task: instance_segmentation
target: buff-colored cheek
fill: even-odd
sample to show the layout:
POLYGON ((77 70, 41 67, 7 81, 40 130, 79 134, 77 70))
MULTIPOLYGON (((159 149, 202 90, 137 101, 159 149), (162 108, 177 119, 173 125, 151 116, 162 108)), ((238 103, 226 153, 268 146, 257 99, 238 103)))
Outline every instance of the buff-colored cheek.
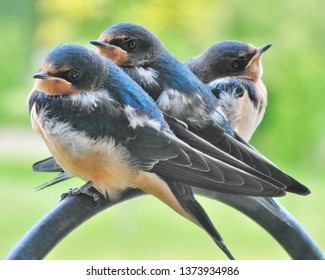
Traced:
POLYGON ((128 57, 127 53, 121 49, 117 47, 113 46, 108 46, 110 47, 101 48, 103 47, 98 48, 98 53, 103 56, 112 60, 115 64, 120 65, 127 61, 128 57))
POLYGON ((254 81, 259 79, 262 73, 260 72, 262 71, 261 64, 261 56, 258 54, 254 56, 246 67, 246 71, 248 76, 254 81))
POLYGON ((50 95, 74 94, 78 93, 78 92, 72 85, 72 84, 63 79, 59 78, 50 78, 48 79, 36 79, 34 85, 34 89, 38 91, 43 92, 50 95))

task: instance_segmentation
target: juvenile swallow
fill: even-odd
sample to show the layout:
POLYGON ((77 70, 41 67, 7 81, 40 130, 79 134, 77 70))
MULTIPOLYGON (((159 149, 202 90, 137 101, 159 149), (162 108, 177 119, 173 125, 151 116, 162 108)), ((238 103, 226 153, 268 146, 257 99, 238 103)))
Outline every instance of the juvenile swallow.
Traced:
POLYGON ((262 54, 271 47, 271 44, 266 45, 258 48, 250 44, 237 41, 222 41, 211 46, 201 54, 184 62, 185 65, 202 81, 210 87, 213 93, 218 99, 221 106, 230 124, 241 137, 248 142, 263 118, 267 104, 267 90, 261 78, 263 73, 262 58, 262 54))
MULTIPOLYGON (((254 149, 249 144, 236 134, 223 113, 217 98, 213 95, 208 87, 202 82, 183 64, 170 54, 161 41, 151 31, 137 24, 123 23, 113 25, 101 33, 98 39, 90 42, 97 47, 98 53, 110 59, 118 65, 154 99, 162 111, 186 123, 190 131, 203 138, 218 148, 266 175, 286 185, 286 191, 305 195, 309 194, 309 189, 282 171, 254 149)), ((172 128, 177 137, 183 140, 193 147, 205 153, 210 153, 206 149, 207 145, 200 146, 196 141, 182 138, 182 134, 172 128)))
MULTIPOLYGON (((281 188, 194 149, 176 137, 166 122, 156 103, 127 75, 114 63, 83 47, 75 45, 60 45, 51 51, 43 62, 39 73, 34 75, 35 80, 34 87, 28 98, 28 105, 33 128, 40 134, 58 164, 56 168, 62 167, 64 171, 91 183, 98 191, 111 200, 118 199, 121 192, 127 188, 137 188, 157 197, 178 213, 204 229, 229 258, 234 259, 204 210, 194 197, 191 186, 218 192, 255 196, 281 196, 285 194, 285 188, 281 188)), ((203 146, 207 142, 189 132, 185 137, 192 137, 203 146)))

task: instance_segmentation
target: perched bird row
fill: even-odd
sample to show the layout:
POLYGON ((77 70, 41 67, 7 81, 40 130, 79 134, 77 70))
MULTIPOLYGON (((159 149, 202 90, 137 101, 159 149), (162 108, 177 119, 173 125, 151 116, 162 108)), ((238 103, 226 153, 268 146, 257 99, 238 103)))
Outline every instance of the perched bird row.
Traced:
POLYGON ((233 257, 203 208, 194 197, 192 187, 218 192, 240 195, 256 196, 271 208, 277 207, 271 197, 281 196, 288 192, 304 195, 309 194, 309 189, 282 171, 247 143, 263 116, 266 104, 266 90, 260 78, 262 73, 261 55, 270 45, 259 48, 233 41, 220 43, 208 49, 204 54, 182 63, 169 53, 160 40, 150 31, 139 25, 128 23, 117 23, 101 33, 98 40, 91 41, 97 48, 98 54, 84 47, 70 44, 60 45, 51 51, 45 59, 38 74, 34 74, 35 84, 27 100, 33 127, 42 137, 54 158, 44 159, 33 166, 35 171, 57 171, 62 172, 57 179, 44 185, 44 187, 74 176, 83 179, 109 199, 118 199, 125 188, 137 188, 155 196, 186 218, 204 229, 229 258, 233 257), (222 62, 217 65, 213 55, 216 50, 222 62), (234 103, 228 102, 229 97, 234 103))

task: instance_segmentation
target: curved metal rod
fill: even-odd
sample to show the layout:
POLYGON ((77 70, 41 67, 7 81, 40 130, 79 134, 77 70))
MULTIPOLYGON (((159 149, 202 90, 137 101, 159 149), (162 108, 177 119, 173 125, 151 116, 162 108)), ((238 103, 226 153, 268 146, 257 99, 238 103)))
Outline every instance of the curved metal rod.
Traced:
POLYGON ((291 257, 292 259, 299 260, 324 260, 325 256, 312 238, 293 216, 282 206, 278 202, 279 210, 288 222, 284 222, 275 215, 255 198, 246 196, 228 195, 206 191, 203 192, 199 189, 194 188, 194 192, 210 198, 215 199, 232 207, 251 218, 254 221, 266 230, 285 250, 291 257))
MULTIPOLYGON (((4 259, 11 260, 23 260, 42 259, 66 236, 72 231, 84 222, 100 212, 116 204, 145 194, 145 193, 137 189, 130 189, 122 194, 121 198, 117 201, 110 201, 100 196, 97 202, 85 195, 71 196, 64 199, 54 207, 51 211, 46 214, 20 239, 7 255, 4 259)), ((308 234, 299 224, 291 214, 282 207, 280 209, 285 217, 290 222, 291 226, 279 219, 253 197, 243 197, 218 194, 212 192, 193 189, 197 193, 215 199, 235 208, 255 221, 259 224, 276 239, 293 259, 325 259, 321 251, 313 240, 308 234)))
MULTIPOLYGON (((129 189, 121 195, 120 199, 116 201, 112 201, 105 199, 102 195, 98 194, 98 200, 94 201, 92 197, 84 194, 80 194, 76 196, 69 196, 60 201, 52 210, 47 213, 31 227, 15 245, 5 257, 8 260, 37 260, 44 259, 49 252, 66 236, 76 228, 95 215, 108 208, 126 200, 146 194, 138 189, 129 189)), ((90 188, 89 191, 97 192, 94 188, 90 188)))

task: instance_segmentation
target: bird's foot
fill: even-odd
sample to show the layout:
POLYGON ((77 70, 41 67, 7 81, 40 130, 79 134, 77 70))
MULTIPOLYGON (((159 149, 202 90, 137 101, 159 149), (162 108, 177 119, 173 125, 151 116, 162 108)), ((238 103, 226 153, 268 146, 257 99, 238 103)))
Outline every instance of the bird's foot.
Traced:
POLYGON ((84 185, 80 187, 72 188, 68 189, 70 190, 66 192, 61 195, 61 200, 62 200, 68 197, 81 195, 82 194, 86 195, 92 198, 95 202, 98 201, 99 201, 101 194, 94 188, 93 187, 91 182, 89 182, 84 185))

